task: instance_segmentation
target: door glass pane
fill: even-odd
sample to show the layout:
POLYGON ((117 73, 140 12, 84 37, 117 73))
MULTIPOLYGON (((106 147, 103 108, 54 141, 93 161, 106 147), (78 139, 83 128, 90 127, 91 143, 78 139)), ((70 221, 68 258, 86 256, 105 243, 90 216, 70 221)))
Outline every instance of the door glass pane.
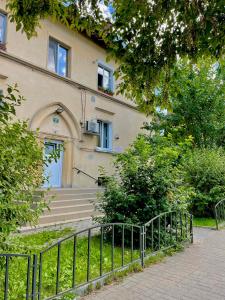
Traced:
POLYGON ((48 69, 54 72, 57 72, 57 48, 58 46, 56 42, 51 39, 49 40, 49 44, 48 61, 48 69))
POLYGON ((55 149, 55 146, 57 146, 53 143, 45 143, 45 155, 49 156, 50 155, 52 154, 55 149))
POLYGON ((68 50, 65 48, 61 46, 59 46, 58 59, 58 74, 62 76, 66 77, 68 73, 68 50))
POLYGON ((109 89, 110 87, 110 83, 109 85, 110 81, 109 83, 110 75, 109 71, 105 70, 104 71, 103 88, 104 87, 105 89, 109 89))
POLYGON ((5 37, 6 21, 6 16, 2 14, 0 14, 0 43, 4 43, 5 41, 5 37))

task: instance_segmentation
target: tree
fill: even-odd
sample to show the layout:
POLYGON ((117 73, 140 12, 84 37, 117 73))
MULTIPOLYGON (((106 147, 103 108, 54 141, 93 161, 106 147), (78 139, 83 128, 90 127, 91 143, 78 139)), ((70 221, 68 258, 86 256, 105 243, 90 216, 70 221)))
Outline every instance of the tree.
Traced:
MULTIPOLYGON (((168 89, 169 106, 169 110, 166 114, 161 112, 156 112, 156 116, 150 127, 155 130, 163 130, 165 136, 172 135, 174 140, 181 140, 191 135, 193 138, 193 146, 200 147, 225 146, 225 75, 223 66, 224 62, 212 64, 212 61, 199 61, 198 64, 193 64, 189 61, 185 60, 180 60, 171 71, 171 78, 170 85, 168 89)), ((158 93, 159 103, 162 96, 158 93)))
POLYGON ((179 57, 187 56, 192 59, 209 56, 220 57, 224 54, 225 36, 225 17, 223 0, 206 0, 202 1, 186 0, 173 1, 161 0, 154 1, 144 0, 104 0, 44 0, 21 0, 7 0, 8 6, 11 12, 11 21, 16 22, 18 30, 23 29, 29 38, 35 34, 35 30, 42 18, 51 17, 59 20, 70 28, 99 36, 106 44, 111 57, 115 58, 119 63, 119 67, 115 74, 122 79, 119 90, 129 98, 134 100, 146 113, 150 112, 157 99, 155 95, 155 88, 163 79, 164 101, 167 101, 167 88, 171 77, 170 70, 179 57), (101 10, 102 2, 107 6, 111 4, 111 18, 105 18, 101 10))

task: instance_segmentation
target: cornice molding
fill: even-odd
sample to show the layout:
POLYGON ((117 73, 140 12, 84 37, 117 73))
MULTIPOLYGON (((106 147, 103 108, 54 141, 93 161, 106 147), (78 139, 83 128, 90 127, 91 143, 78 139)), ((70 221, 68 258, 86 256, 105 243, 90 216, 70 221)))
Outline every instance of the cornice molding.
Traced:
POLYGON ((85 85, 79 83, 67 77, 63 77, 53 72, 49 71, 49 70, 38 66, 25 60, 13 55, 8 53, 8 52, 0 50, 0 56, 24 66, 33 70, 37 71, 46 75, 65 82, 80 89, 82 89, 90 92, 96 95, 101 96, 104 100, 108 100, 119 104, 127 107, 136 111, 138 111, 137 107, 135 107, 135 106, 120 100, 116 98, 109 95, 107 95, 97 90, 91 88, 85 85))

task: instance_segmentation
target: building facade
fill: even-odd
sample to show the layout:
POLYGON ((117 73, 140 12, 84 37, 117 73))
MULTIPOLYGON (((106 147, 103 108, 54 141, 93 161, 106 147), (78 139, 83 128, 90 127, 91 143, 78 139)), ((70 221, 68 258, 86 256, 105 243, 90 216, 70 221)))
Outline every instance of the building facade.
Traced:
POLYGON ((16 25, 9 22, 4 0, 0 4, 0 89, 4 91, 8 84, 12 85, 17 83, 20 91, 26 100, 17 111, 17 118, 22 119, 27 119, 31 130, 39 129, 39 136, 44 146, 45 155, 49 155, 51 151, 63 145, 60 158, 56 163, 52 163, 45 171, 49 178, 49 182, 44 186, 61 187, 89 187, 94 186, 99 175, 99 166, 103 166, 109 174, 113 172, 113 154, 124 151, 140 132, 146 117, 138 111, 132 102, 115 93, 118 82, 114 80, 113 71, 117 68, 114 62, 106 62, 106 49, 91 39, 77 32, 71 31, 62 24, 48 20, 42 20, 37 36, 28 40, 25 34, 16 31, 16 25))

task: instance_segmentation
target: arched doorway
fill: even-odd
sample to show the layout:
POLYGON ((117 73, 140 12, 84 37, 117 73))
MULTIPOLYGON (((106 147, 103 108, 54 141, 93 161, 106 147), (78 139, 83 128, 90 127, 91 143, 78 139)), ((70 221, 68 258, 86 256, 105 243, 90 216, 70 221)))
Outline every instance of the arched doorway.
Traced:
POLYGON ((53 150, 60 148, 60 156, 57 161, 53 161, 44 168, 45 175, 48 176, 48 181, 45 182, 44 187, 52 187, 56 188, 65 187, 71 187, 73 183, 72 181, 73 175, 74 155, 74 146, 80 139, 80 134, 81 132, 79 124, 73 114, 61 103, 57 102, 42 108, 34 115, 30 122, 30 130, 39 130, 39 137, 44 149, 44 155, 48 157, 53 150))

